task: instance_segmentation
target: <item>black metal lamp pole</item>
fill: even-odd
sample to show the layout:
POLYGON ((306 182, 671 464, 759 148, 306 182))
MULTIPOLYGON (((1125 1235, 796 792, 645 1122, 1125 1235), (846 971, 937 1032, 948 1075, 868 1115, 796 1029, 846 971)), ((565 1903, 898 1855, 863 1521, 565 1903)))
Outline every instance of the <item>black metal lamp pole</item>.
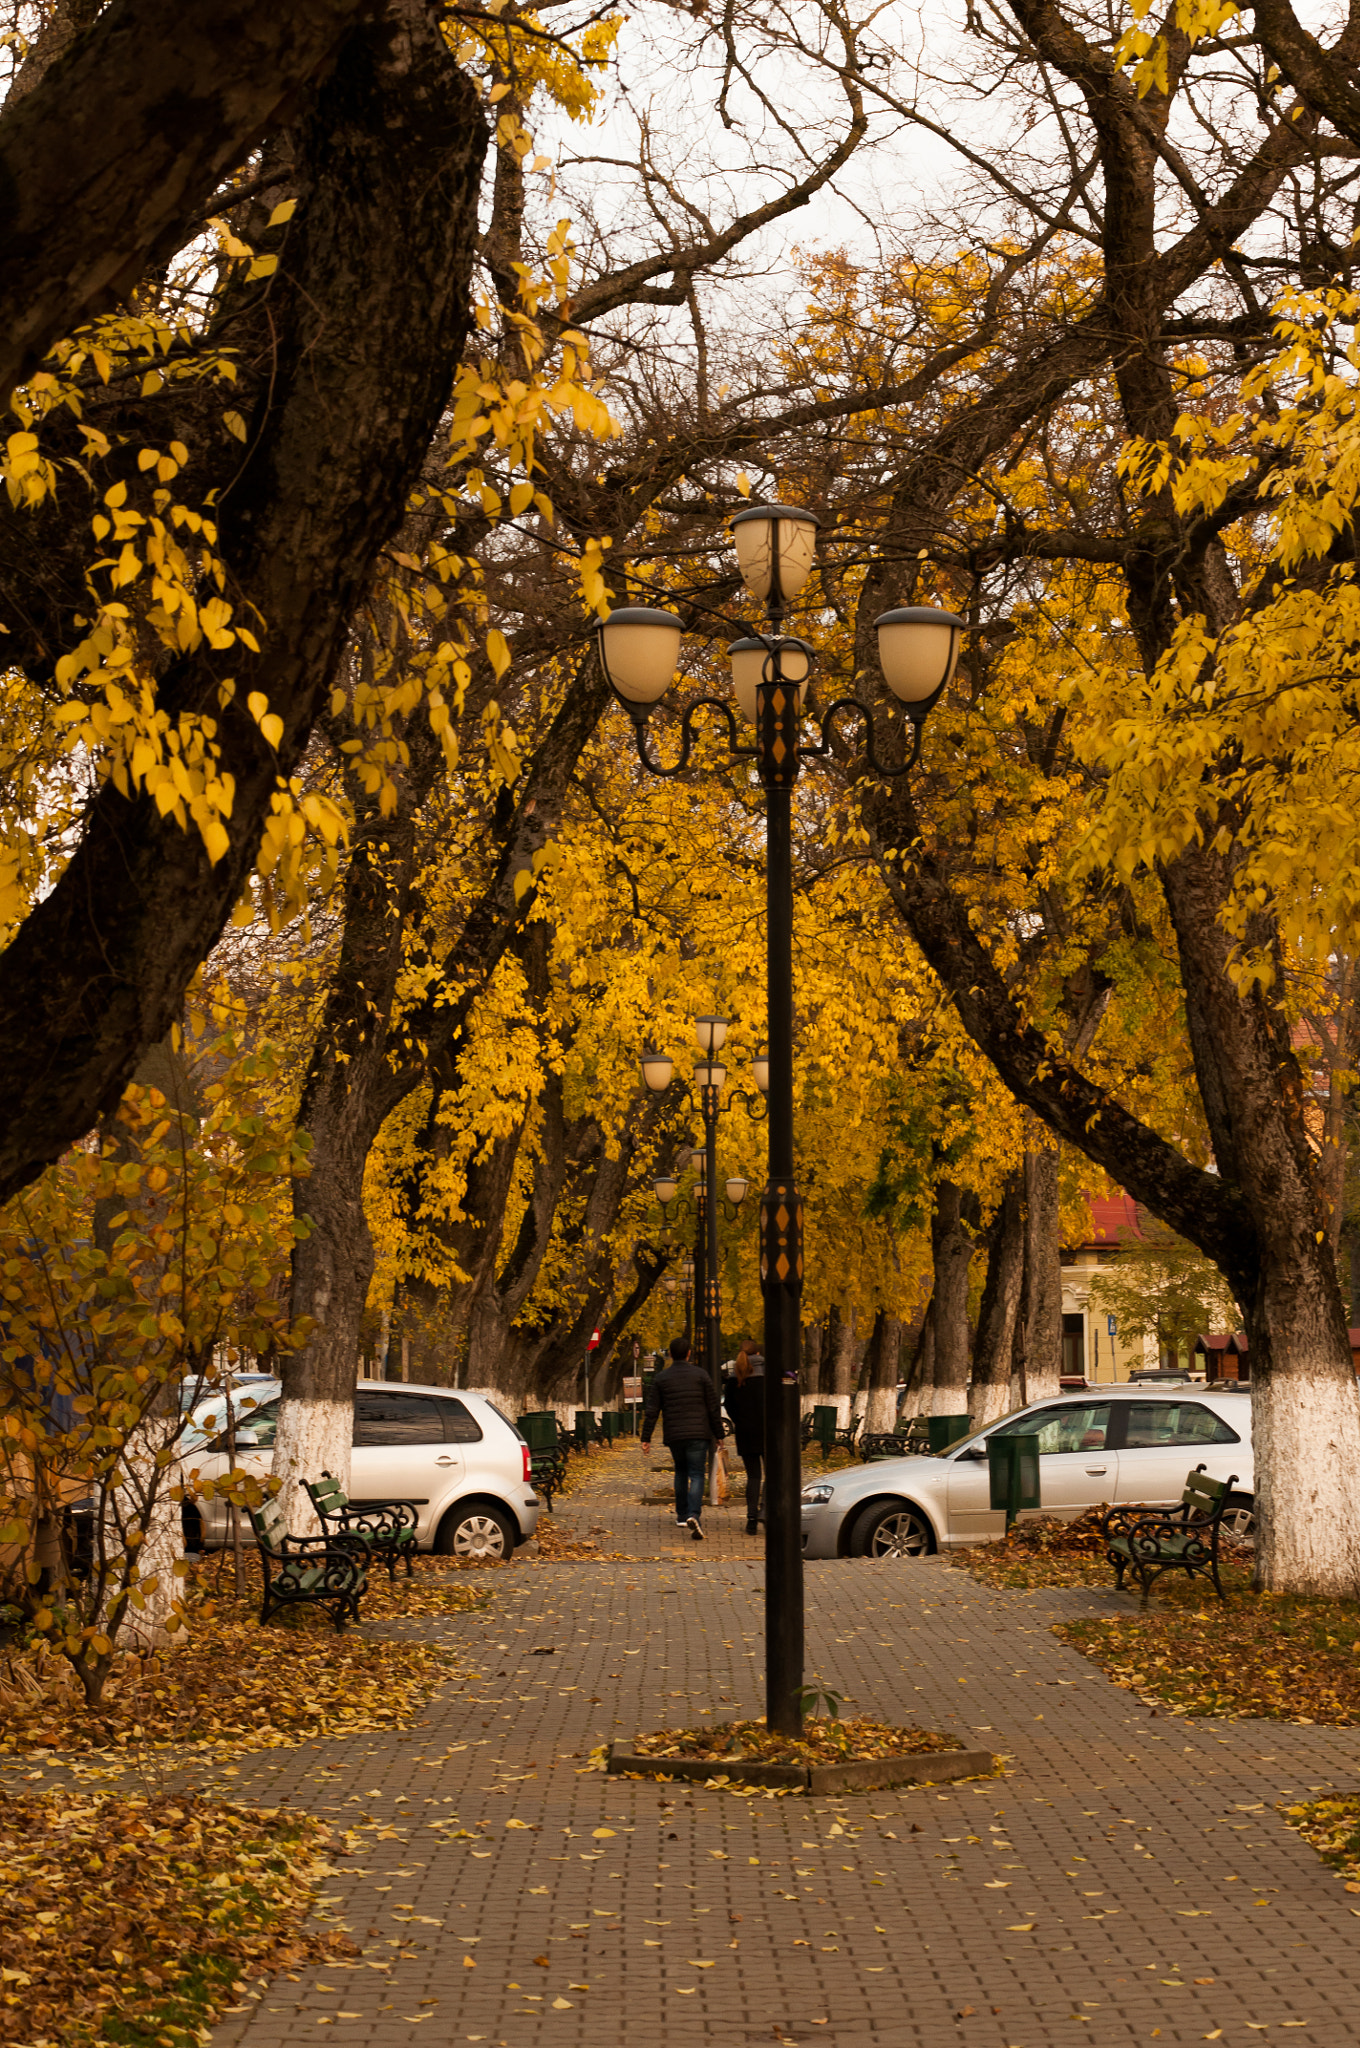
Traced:
MULTIPOLYGON (((862 766, 876 779, 908 773, 919 756, 924 718, 951 678, 965 621, 935 607, 902 607, 876 620, 882 676, 915 729, 907 759, 891 765, 878 758, 873 712, 855 697, 837 699, 819 719, 820 738, 805 742, 802 696, 813 652, 805 641, 781 637, 783 614, 814 566, 816 519, 801 508, 777 505, 744 509, 732 521, 741 575, 750 593, 767 605, 769 631, 737 640, 730 648, 737 703, 755 727, 755 745, 742 745, 732 707, 723 699, 700 696, 680 717, 680 758, 669 768, 648 750, 647 718, 674 678, 683 623, 676 613, 630 606, 611 612, 597 630, 604 675, 633 721, 638 756, 647 772, 671 778, 687 770, 693 749, 695 713, 712 712, 725 724, 730 755, 752 761, 765 794, 767 826, 768 1179, 761 1206, 761 1273, 765 1312, 766 1400, 766 1717, 770 1730, 796 1736, 802 1725, 804 1615, 801 1522, 800 1370, 803 1215, 794 1172, 792 796, 803 762, 829 756, 837 746, 837 723, 852 718, 865 726, 862 766)), ((709 1246, 716 1243, 716 1193, 711 1150, 708 1176, 709 1246)), ((709 1347, 716 1347, 716 1269, 709 1347)))

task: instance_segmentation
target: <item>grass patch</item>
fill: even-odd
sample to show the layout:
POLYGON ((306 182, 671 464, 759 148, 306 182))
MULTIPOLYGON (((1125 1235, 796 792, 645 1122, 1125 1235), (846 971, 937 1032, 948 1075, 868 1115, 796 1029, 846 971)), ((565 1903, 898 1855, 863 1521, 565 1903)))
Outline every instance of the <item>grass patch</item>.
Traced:
POLYGON ((1232 1603, 1225 1609, 1199 1586, 1180 1582, 1154 1594, 1163 1604, 1146 1612, 1058 1624, 1055 1633, 1101 1665, 1114 1683, 1175 1714, 1280 1719, 1306 1725, 1350 1726, 1360 1723, 1360 1603, 1254 1592, 1245 1565, 1232 1565, 1222 1575, 1232 1603))
POLYGON ((134 2048, 181 2048, 238 2001, 249 1979, 302 1960, 331 1962, 356 1951, 340 1931, 303 1933, 300 1925, 321 1879, 330 1873, 327 1827, 308 1816, 209 1804, 193 1795, 129 1798, 64 1790, 41 1797, 0 1796, 0 1860, 5 1880, 5 1911, 0 1923, 0 2042, 17 2044, 119 2042, 134 2048))
POLYGON ((960 1738, 940 1732, 888 1724, 866 1718, 820 1718, 806 1722, 802 1739, 797 1740, 769 1731, 763 1718, 686 1729, 657 1731, 636 1737, 631 1746, 641 1756, 721 1763, 742 1760, 777 1764, 816 1765, 941 1752, 963 1748, 960 1738))
MULTIPOLYGON (((368 1637, 351 1628, 337 1636, 325 1615, 299 1608, 261 1628, 253 1598, 205 1600, 200 1596, 190 1608, 190 1625, 184 1645, 153 1656, 123 1655, 110 1676, 100 1708, 89 1710, 64 1658, 38 1647, 0 1653, 0 1758, 53 1750, 64 1755, 116 1755, 202 1744, 238 1752, 288 1746, 325 1736, 403 1727, 454 1668, 454 1654, 444 1645, 368 1637)), ((487 1594, 466 1584, 440 1585, 418 1571, 414 1582, 371 1577, 362 1611, 366 1621, 468 1611, 485 1605, 487 1594)))

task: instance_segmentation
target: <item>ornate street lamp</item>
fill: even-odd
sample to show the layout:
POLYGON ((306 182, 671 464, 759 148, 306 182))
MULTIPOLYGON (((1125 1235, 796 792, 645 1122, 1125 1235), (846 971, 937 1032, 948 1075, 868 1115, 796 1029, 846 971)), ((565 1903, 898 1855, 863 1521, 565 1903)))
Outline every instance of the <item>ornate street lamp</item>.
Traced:
POLYGON ((765 793, 767 825, 767 959, 768 1049, 758 1081, 769 1106, 769 1167, 761 1208, 761 1275, 765 1306, 767 1723, 789 1735, 800 1731, 803 1672, 803 1602, 800 1504, 799 1309, 803 1272, 803 1208, 794 1177, 792 1040, 793 996, 792 793, 803 765, 828 757, 843 744, 842 727, 860 724, 863 762, 876 778, 908 774, 919 758, 924 720, 952 678, 965 621, 933 606, 907 606, 885 612, 875 621, 882 678, 913 728, 912 744, 899 763, 880 757, 873 710, 854 696, 837 699, 815 723, 816 737, 805 736, 804 695, 814 653, 808 642, 781 634, 786 608, 802 589, 814 565, 817 521, 813 514, 792 505, 761 505, 738 512, 732 522, 739 569, 747 590, 767 608, 767 631, 740 636, 730 647, 736 705, 754 731, 753 744, 744 741, 736 712, 727 700, 704 695, 688 704, 681 715, 679 759, 669 767, 652 751, 648 715, 670 686, 679 664, 682 621, 675 612, 624 606, 601 621, 597 634, 602 671, 633 722, 638 755, 648 772, 670 778, 686 771, 693 753, 696 715, 714 716, 725 729, 731 757, 752 760, 765 793))

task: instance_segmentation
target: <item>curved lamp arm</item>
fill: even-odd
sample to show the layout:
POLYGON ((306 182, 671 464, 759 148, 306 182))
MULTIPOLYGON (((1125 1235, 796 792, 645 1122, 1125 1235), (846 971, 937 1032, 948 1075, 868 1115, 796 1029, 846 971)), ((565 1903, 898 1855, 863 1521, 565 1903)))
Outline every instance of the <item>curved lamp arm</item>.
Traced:
POLYGON ((876 727, 872 709, 854 698, 841 698, 832 703, 817 722, 821 732, 821 741, 800 747, 800 757, 825 758, 832 753, 838 721, 847 716, 857 717, 864 725, 863 757, 872 773, 883 780, 908 774, 916 765, 920 757, 925 716, 942 693, 942 687, 930 697, 911 705, 908 715, 914 730, 914 741, 907 759, 897 767, 880 761, 875 745, 876 727))
POLYGON ((717 697, 705 696, 693 700, 685 706, 681 718, 681 747, 679 759, 669 768, 652 755, 647 742, 648 715, 652 706, 619 699, 632 720, 639 757, 649 773, 668 780, 685 772, 691 760, 696 734, 693 721, 696 713, 707 710, 715 711, 726 725, 729 751, 735 757, 755 757, 756 747, 741 745, 736 717, 730 704, 717 697))

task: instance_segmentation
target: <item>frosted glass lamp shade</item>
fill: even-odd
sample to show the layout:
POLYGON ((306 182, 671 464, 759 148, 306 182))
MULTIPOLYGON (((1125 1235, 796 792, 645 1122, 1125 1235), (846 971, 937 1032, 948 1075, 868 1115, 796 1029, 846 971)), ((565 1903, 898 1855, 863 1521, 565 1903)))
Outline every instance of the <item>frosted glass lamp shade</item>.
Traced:
POLYGON ((721 1050, 727 1035, 728 1026, 726 1020, 716 1016, 705 1015, 694 1019, 697 1045, 705 1054, 713 1054, 721 1050))
POLYGON ((682 620, 672 612, 645 607, 626 607, 610 612, 596 627, 601 665, 606 678, 618 696, 630 704, 649 705, 658 701, 673 681, 679 661, 682 620))
POLYGON ((887 687, 904 705, 919 705, 934 699, 952 678, 966 622, 953 613, 927 606, 912 606, 894 609, 876 618, 880 662, 887 687))
POLYGON ((785 603, 797 596, 809 578, 815 559, 817 517, 801 508, 779 504, 753 507, 739 513, 731 520, 740 576, 750 594, 760 602, 785 603))
POLYGON ((673 1060, 660 1051, 648 1050, 643 1054, 640 1062, 645 1083, 652 1092, 661 1093, 669 1086, 673 1072, 673 1060))
POLYGON ((769 1062, 767 1053, 763 1050, 752 1060, 752 1074, 757 1086, 763 1095, 767 1095, 769 1087, 769 1062))
POLYGON ((695 1082, 701 1088, 706 1087, 720 1089, 726 1084, 726 1066, 713 1060, 697 1063, 695 1070, 695 1082))
POLYGON ((749 1188, 749 1181, 743 1177, 732 1177, 725 1182, 725 1191, 728 1202, 735 1207, 740 1206, 749 1188))
MULTIPOLYGON (((733 686, 739 709, 749 723, 755 724, 757 718, 758 686, 765 676, 771 657, 771 648, 767 641, 752 637, 730 643, 728 652, 732 668, 733 686)), ((801 711, 811 668, 812 649, 809 643, 801 639, 785 638, 778 641, 781 673, 785 680, 798 685, 798 705, 801 711)))
POLYGON ((654 1192, 658 1201, 664 1206, 674 1201, 678 1193, 679 1181, 672 1175, 660 1175, 653 1181, 654 1192))

